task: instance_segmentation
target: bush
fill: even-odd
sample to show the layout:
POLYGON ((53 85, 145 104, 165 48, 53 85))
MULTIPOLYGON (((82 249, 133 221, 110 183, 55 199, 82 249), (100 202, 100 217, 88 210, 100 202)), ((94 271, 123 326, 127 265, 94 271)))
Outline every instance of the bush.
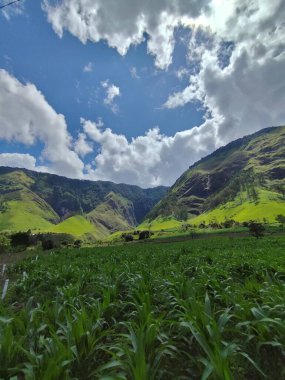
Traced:
POLYGON ((280 214, 276 216, 276 221, 283 227, 285 223, 285 216, 280 214))
POLYGON ((76 240, 74 243, 74 247, 76 248, 80 248, 82 244, 82 241, 80 240, 76 240))
POLYGON ((10 240, 6 237, 8 236, 3 235, 0 235, 0 254, 5 253, 7 252, 10 246, 10 240))
POLYGON ((134 239, 133 235, 129 234, 122 234, 122 238, 126 241, 124 242, 130 242, 134 240, 134 239))
POLYGON ((20 247, 18 246, 25 247, 25 248, 31 245, 32 244, 31 233, 30 231, 26 232, 19 232, 15 233, 10 236, 11 242, 11 246, 16 247, 20 247))
POLYGON ((45 250, 50 250, 56 247, 55 246, 55 245, 53 240, 49 239, 45 240, 43 240, 42 243, 42 249, 45 250))
POLYGON ((251 221, 248 226, 250 234, 256 237, 257 239, 263 237, 264 235, 265 228, 263 224, 251 221))
POLYGON ((142 240, 150 238, 151 234, 151 232, 146 230, 145 231, 141 231, 139 235, 139 240, 142 240))
POLYGON ((224 228, 230 228, 234 227, 237 223, 236 224, 235 220, 231 219, 226 219, 228 220, 225 220, 223 224, 224 228))

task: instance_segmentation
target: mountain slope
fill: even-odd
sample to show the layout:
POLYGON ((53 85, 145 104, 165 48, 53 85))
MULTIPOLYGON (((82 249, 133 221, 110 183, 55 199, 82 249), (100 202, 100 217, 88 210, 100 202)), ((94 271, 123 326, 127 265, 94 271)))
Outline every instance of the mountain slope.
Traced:
POLYGON ((32 191, 30 189, 34 182, 34 181, 23 172, 14 171, 1 176, 0 184, 0 230, 11 230, 11 231, 27 229, 26 226, 31 229, 48 228, 54 223, 59 222, 60 218, 50 206, 45 201, 32 191))
POLYGON ((190 219, 194 222, 209 221, 213 220, 222 221, 228 218, 233 218, 238 221, 243 221, 253 219, 266 219, 273 221, 278 213, 285 213, 285 127, 278 127, 274 128, 268 128, 235 141, 219 149, 212 154, 204 158, 189 168, 176 182, 166 195, 147 216, 148 221, 169 216, 179 219, 190 219))
POLYGON ((68 179, 64 177, 21 169, 0 167, 0 229, 10 231, 24 230, 28 229, 46 231, 71 233, 75 235, 91 234, 97 238, 102 238, 117 229, 126 229, 139 223, 143 218, 162 197, 168 188, 160 187, 152 189, 142 189, 136 186, 100 181, 94 182, 68 179))
POLYGON ((92 211, 86 215, 87 218, 92 224, 96 226, 98 230, 103 232, 105 230, 112 232, 117 231, 126 230, 136 226, 136 219, 135 217, 133 203, 119 194, 115 194, 114 192, 110 192, 105 198, 105 200, 92 211))

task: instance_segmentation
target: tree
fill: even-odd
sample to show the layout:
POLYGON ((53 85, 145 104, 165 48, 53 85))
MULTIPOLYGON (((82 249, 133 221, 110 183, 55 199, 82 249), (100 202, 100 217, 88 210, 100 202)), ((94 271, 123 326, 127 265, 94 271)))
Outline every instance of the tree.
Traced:
POLYGON ((145 231, 141 231, 139 235, 139 240, 142 240, 150 238, 151 234, 151 232, 146 230, 145 231))
POLYGON ((186 209, 187 208, 182 208, 184 209, 180 209, 176 214, 176 216, 177 220, 182 221, 186 221, 188 218, 188 213, 186 209))
POLYGON ((82 241, 80 240, 75 240, 74 245, 75 248, 80 248, 82 244, 82 241))
POLYGON ((129 234, 126 233, 122 234, 122 238, 126 241, 124 242, 130 242, 134 240, 134 238, 132 234, 129 234))
POLYGON ((51 239, 46 239, 42 241, 42 249, 45 250, 49 250, 54 248, 55 246, 54 241, 51 239))
POLYGON ((248 226, 250 234, 256 237, 257 239, 263 237, 264 235, 265 228, 263 224, 252 221, 251 221, 248 226))
POLYGON ((224 227, 227 228, 231 228, 237 223, 232 219, 226 219, 223 224, 224 227))
POLYGON ((16 247, 18 246, 27 247, 30 245, 31 245, 31 232, 30 230, 27 232, 19 232, 15 233, 10 236, 11 242, 11 246, 16 247))
POLYGON ((284 226, 285 222, 285 216, 280 214, 276 216, 276 221, 282 225, 282 227, 284 226))

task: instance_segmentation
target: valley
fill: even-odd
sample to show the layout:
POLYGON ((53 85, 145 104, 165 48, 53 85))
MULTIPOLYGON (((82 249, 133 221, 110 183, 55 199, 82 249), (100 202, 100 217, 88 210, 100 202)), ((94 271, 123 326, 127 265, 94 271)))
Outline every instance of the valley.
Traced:
POLYGON ((160 187, 146 190, 133 186, 101 182, 79 181, 20 169, 0 168, 1 225, 0 258, 0 281, 2 296, 0 303, 0 377, 4 379, 22 378, 55 380, 84 379, 116 380, 197 379, 284 379, 285 315, 284 296, 285 203, 284 199, 285 131, 283 127, 263 131, 230 144, 198 162, 182 175, 170 189, 160 187), (268 149, 275 142, 274 151, 268 149))
POLYGON ((24 169, 0 168, 0 227, 3 232, 31 230, 35 233, 65 233, 90 242, 106 240, 111 241, 113 236, 118 237, 123 231, 131 233, 134 229, 168 232, 179 231, 187 225, 194 229, 202 226, 218 225, 230 221, 240 224, 251 221, 275 224, 277 215, 285 215, 285 127, 276 127, 263 130, 235 141, 219 149, 190 167, 175 183, 170 189, 163 187, 144 189, 135 186, 99 181, 98 182, 74 180, 43 173, 32 172, 24 169))

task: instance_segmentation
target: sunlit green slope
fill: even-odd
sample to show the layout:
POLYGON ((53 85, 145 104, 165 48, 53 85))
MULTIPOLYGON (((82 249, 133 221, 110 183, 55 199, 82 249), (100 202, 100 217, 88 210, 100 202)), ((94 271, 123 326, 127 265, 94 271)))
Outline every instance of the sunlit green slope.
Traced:
POLYGON ((28 188, 33 184, 33 180, 27 176, 22 172, 13 172, 1 177, 0 190, 0 230, 5 231, 15 231, 31 229, 36 230, 47 228, 58 222, 59 218, 53 209, 42 199, 28 188))
POLYGON ((89 235, 97 239, 101 239, 116 230, 124 230, 134 226, 143 219, 146 214, 152 207, 166 192, 166 187, 159 187, 151 189, 144 189, 134 186, 103 181, 96 182, 75 180, 44 173, 33 172, 28 170, 0 167, 0 231, 17 231, 30 229, 34 231, 67 233, 77 236, 89 235))
POLYGON ((175 225, 175 220, 186 221, 193 223, 208 222, 213 220, 222 221, 231 217, 239 222, 254 219, 274 221, 277 214, 285 214, 285 126, 266 129, 233 142, 219 149, 209 156, 204 158, 189 168, 176 182, 166 195, 153 209, 148 215, 143 225, 151 224, 153 229, 163 228, 163 218, 170 218, 166 223, 175 225))

